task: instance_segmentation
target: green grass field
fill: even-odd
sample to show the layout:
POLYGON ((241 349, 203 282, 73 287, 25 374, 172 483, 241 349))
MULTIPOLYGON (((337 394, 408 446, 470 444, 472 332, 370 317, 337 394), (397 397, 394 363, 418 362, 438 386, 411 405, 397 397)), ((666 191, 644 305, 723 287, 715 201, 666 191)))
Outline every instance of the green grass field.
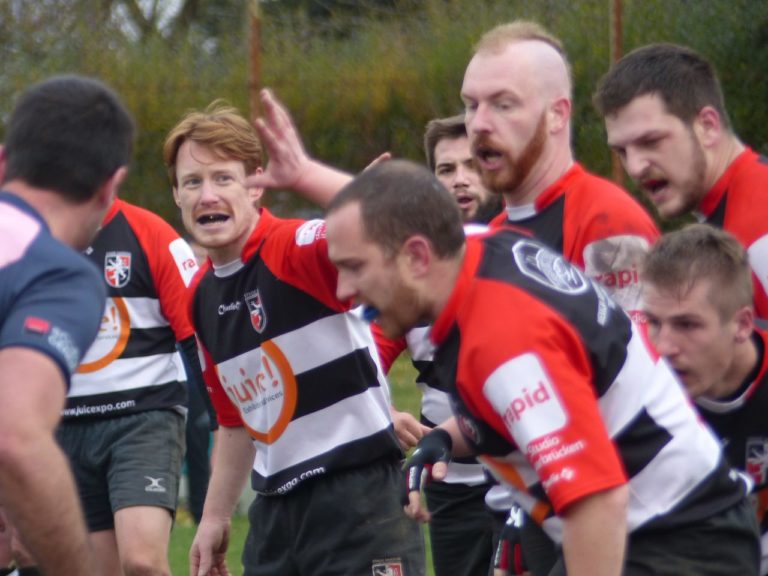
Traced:
MULTIPOLYGON (((400 410, 406 410, 415 415, 419 414, 420 393, 414 382, 415 372, 409 360, 404 355, 394 365, 389 376, 395 406, 400 410)), ((181 576, 189 574, 188 552, 195 534, 195 527, 188 515, 181 511, 172 532, 169 555, 172 572, 174 576, 181 576)), ((230 547, 228 553, 228 565, 231 572, 234 576, 242 574, 240 566, 240 558, 244 541, 248 530, 248 523, 245 516, 236 516, 233 520, 230 547)), ((427 551, 427 576, 433 576, 428 541, 425 540, 427 551)))

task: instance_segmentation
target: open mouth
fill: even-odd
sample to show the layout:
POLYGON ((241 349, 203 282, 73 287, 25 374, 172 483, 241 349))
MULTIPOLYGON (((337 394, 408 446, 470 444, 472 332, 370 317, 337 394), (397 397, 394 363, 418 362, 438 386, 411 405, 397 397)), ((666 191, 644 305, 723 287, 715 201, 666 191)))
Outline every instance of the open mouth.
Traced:
POLYGON ((473 197, 468 195, 458 195, 455 197, 458 204, 458 205, 462 207, 466 207, 473 203, 473 197))
POLYGON ((225 222, 229 220, 229 216, 225 214, 214 213, 212 214, 206 214, 201 216, 196 219, 197 223, 204 226, 214 224, 225 222))
POLYGON ((650 179, 642 182, 642 187, 652 196, 657 194, 664 189, 668 185, 668 181, 660 179, 650 179))

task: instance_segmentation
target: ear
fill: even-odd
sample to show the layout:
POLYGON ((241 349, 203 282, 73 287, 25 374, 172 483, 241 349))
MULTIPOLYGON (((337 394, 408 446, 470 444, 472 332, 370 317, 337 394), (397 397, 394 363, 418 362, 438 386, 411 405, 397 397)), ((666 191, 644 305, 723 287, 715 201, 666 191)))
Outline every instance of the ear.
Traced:
POLYGON ((742 343, 749 340, 754 330, 754 309, 750 306, 745 306, 736 311, 734 316, 735 328, 734 338, 737 343, 742 343))
POLYGON ((402 264, 407 270, 409 274, 412 278, 422 278, 430 271, 433 258, 432 247, 430 242, 423 236, 419 235, 414 235, 407 239, 402 246, 398 257, 402 264))
POLYGON ((178 189, 175 185, 172 189, 174 201, 176 205, 180 208, 181 206, 180 196, 178 190, 178 189))
POLYGON ((693 129, 701 145, 706 148, 710 148, 716 145, 721 139, 723 132, 722 122, 719 114, 712 106, 705 106, 699 112, 693 120, 693 129))
MULTIPOLYGON (((259 207, 265 190, 263 187, 248 187, 247 190, 251 202, 254 206, 259 207)), ((259 175, 263 173, 263 169, 259 166, 252 175, 259 175)))
POLYGON ((547 110, 547 120, 550 133, 558 133, 568 128, 572 106, 570 99, 565 97, 561 97, 551 102, 547 110))
POLYGON ((98 203, 103 207, 110 207, 117 197, 120 186, 124 181, 127 175, 128 171, 127 167, 123 166, 114 171, 116 172, 112 175, 97 192, 98 203))

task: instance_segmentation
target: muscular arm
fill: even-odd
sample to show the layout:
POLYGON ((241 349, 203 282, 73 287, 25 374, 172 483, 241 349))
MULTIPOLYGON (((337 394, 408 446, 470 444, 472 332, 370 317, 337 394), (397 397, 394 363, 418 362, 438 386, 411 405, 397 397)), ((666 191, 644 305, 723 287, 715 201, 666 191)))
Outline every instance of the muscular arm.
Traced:
POLYGON ((26 545, 44 573, 51 575, 93 574, 85 526, 73 478, 66 458, 55 441, 54 434, 64 403, 66 389, 61 370, 49 357, 33 349, 10 347, 0 351, 0 501, 10 521, 19 531, 26 545))
POLYGON ((215 446, 215 461, 204 506, 202 519, 190 551, 190 575, 226 574, 225 559, 228 542, 232 514, 251 470, 255 454, 253 443, 245 428, 220 426, 215 446))
POLYGON ((563 548, 567 571, 570 576, 618 576, 622 574, 627 530, 626 522, 629 487, 623 485, 618 487, 594 494, 580 500, 569 506, 562 515, 564 525, 563 548))

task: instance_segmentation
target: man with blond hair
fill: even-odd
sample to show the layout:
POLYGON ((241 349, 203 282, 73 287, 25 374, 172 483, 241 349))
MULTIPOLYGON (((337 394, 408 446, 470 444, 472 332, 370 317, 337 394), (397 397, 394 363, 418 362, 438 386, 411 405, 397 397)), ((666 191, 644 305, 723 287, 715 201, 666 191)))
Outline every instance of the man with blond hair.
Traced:
POLYGON ((561 253, 590 277, 600 282, 620 305, 631 314, 639 309, 638 267, 643 255, 659 234, 654 222, 637 201, 613 183, 590 173, 574 160, 571 144, 572 83, 570 66, 561 42, 538 24, 526 21, 517 21, 493 28, 480 39, 465 72, 461 93, 465 105, 466 125, 477 168, 486 187, 504 197, 507 212, 491 224, 510 222, 531 232, 537 238, 561 253))

